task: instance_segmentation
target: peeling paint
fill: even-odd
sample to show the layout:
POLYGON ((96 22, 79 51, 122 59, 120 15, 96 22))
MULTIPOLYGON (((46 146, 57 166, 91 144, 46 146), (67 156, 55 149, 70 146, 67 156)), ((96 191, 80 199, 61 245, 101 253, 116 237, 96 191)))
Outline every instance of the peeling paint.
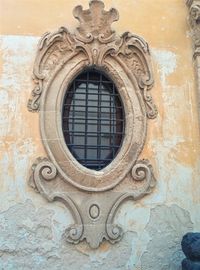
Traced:
POLYGON ((189 212, 188 212, 181 208, 176 205, 169 206, 158 206, 151 210, 151 216, 149 222, 146 227, 146 230, 149 234, 151 238, 147 246, 146 250, 143 254, 141 260, 141 270, 151 269, 158 270, 181 270, 181 262, 184 257, 181 248, 181 240, 183 235, 187 232, 193 230, 193 224, 192 224, 189 212))
POLYGON ((161 76, 161 81, 164 88, 166 85, 166 77, 175 72, 175 70, 177 66, 177 58, 176 54, 171 51, 162 50, 152 49, 152 54, 154 58, 158 64, 159 68, 158 71, 160 72, 161 76))
POLYGON ((57 269, 70 270, 84 269, 99 270, 107 270, 108 265, 112 265, 112 269, 126 270, 131 270, 131 269, 127 262, 131 254, 131 242, 134 237, 134 233, 127 233, 121 243, 119 243, 111 248, 111 245, 106 242, 101 245, 100 249, 96 250, 91 250, 87 244, 83 243, 77 246, 64 242, 62 235, 64 228, 61 229, 59 238, 55 238, 53 233, 52 222, 54 214, 53 210, 48 210, 44 208, 35 208, 31 202, 32 201, 27 201, 23 204, 17 204, 13 206, 6 211, 0 213, 0 228, 1 232, 0 237, 0 269, 43 269, 48 269, 53 270, 57 269))

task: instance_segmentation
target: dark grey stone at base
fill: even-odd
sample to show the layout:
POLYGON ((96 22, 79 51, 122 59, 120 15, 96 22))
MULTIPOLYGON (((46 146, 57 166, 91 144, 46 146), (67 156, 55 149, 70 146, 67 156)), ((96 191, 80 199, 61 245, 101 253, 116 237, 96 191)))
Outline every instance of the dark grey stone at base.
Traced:
POLYGON ((200 270, 200 262, 195 262, 188 259, 184 259, 182 262, 182 270, 200 270))
POLYGON ((200 263, 200 233, 187 233, 183 238, 181 245, 182 245, 182 249, 187 258, 188 258, 193 261, 199 261, 200 263))

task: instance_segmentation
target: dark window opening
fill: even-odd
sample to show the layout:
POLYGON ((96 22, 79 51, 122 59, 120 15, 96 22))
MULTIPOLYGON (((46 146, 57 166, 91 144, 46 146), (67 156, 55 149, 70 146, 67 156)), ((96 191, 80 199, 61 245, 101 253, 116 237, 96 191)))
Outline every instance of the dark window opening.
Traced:
POLYGON ((96 70, 91 69, 83 72, 75 78, 65 95, 62 116, 62 125, 65 141, 70 151, 79 163, 90 169, 96 170, 100 170, 107 166, 116 156, 121 146, 124 133, 125 120, 124 119, 124 112, 122 102, 114 83, 106 76, 102 73, 96 70))

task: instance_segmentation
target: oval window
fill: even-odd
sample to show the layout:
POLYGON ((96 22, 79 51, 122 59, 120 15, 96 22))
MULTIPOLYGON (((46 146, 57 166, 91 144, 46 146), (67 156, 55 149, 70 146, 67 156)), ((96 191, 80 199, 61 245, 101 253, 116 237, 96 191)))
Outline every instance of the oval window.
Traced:
POLYGON ((113 82, 106 76, 102 73, 96 70, 86 70, 76 77, 66 92, 64 100, 62 116, 62 125, 65 141, 70 151, 77 161, 84 166, 90 169, 96 170, 100 170, 107 166, 116 156, 121 146, 124 133, 124 129, 125 123, 123 106, 118 92, 113 82))

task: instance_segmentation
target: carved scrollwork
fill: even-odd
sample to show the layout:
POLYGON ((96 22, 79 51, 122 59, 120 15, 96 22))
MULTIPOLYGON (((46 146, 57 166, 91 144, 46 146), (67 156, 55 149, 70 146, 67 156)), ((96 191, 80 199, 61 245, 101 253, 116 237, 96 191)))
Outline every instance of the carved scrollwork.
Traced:
POLYGON ((67 242, 75 244, 77 244, 84 239, 82 239, 83 229, 83 223, 81 226, 76 224, 74 225, 73 225, 69 227, 65 230, 64 236, 67 242))
POLYGON ((131 171, 131 175, 134 181, 139 181, 143 183, 142 187, 139 189, 137 191, 134 195, 134 199, 138 199, 146 194, 150 193, 154 187, 156 183, 156 181, 155 177, 153 173, 153 169, 151 164, 150 164, 149 160, 143 159, 145 160, 138 161, 134 166, 131 171))
POLYGON ((90 2, 90 9, 86 10, 83 10, 82 6, 77 6, 73 12, 75 18, 79 20, 80 25, 74 34, 72 34, 64 27, 59 28, 59 30, 53 33, 46 33, 39 42, 37 56, 34 67, 34 78, 37 84, 32 93, 32 97, 28 102, 28 107, 30 111, 38 111, 40 106, 40 97, 45 86, 45 82, 50 80, 51 76, 55 76, 56 69, 59 65, 62 66, 65 61, 69 61, 78 53, 83 52, 88 60, 88 65, 94 65, 101 67, 105 65, 104 60, 110 55, 113 57, 119 57, 127 69, 129 69, 138 81, 138 84, 141 89, 144 102, 146 106, 147 113, 147 117, 151 118, 155 118, 157 114, 156 108, 153 102, 152 98, 148 92, 153 84, 153 78, 150 64, 148 44, 140 37, 127 32, 120 37, 111 29, 111 24, 119 19, 119 15, 117 9, 110 9, 110 11, 105 11, 103 2, 99 0, 94 0, 90 2))
POLYGON ((65 27, 60 27, 59 30, 53 33, 45 33, 39 42, 38 47, 37 54, 34 66, 33 73, 33 78, 36 85, 32 92, 32 96, 28 102, 28 108, 30 112, 39 111, 40 105, 40 98, 45 84, 49 79, 52 74, 54 75, 55 70, 58 65, 62 66, 63 62, 63 59, 69 59, 76 54, 74 42, 73 37, 68 31, 65 27))
POLYGON ((99 0, 91 0, 89 9, 83 10, 82 6, 77 6, 73 12, 75 18, 79 20, 79 25, 73 35, 63 26, 53 33, 46 33, 39 43, 33 73, 35 85, 31 98, 28 102, 28 110, 40 112, 40 125, 42 141, 49 158, 39 158, 33 165, 29 183, 33 188, 49 201, 59 201, 69 208, 74 218, 74 223, 65 230, 64 237, 67 242, 76 244, 85 239, 92 248, 97 248, 104 239, 113 244, 121 239, 123 232, 122 228, 114 223, 115 214, 123 202, 129 199, 136 201, 151 192, 156 182, 151 165, 148 160, 137 161, 143 147, 146 136, 147 123, 146 118, 156 118, 157 110, 150 93, 154 82, 151 65, 149 46, 141 37, 125 32, 122 36, 118 36, 110 25, 119 19, 119 14, 115 8, 105 12, 103 2, 99 0), (119 92, 125 111, 126 127, 123 144, 114 160, 105 168, 100 171, 91 170, 78 163, 71 154, 64 141, 61 123, 61 109, 63 105, 63 97, 71 81, 84 69, 91 66, 107 74, 114 82, 119 92), (129 192, 115 191, 126 180, 129 192), (113 190, 108 196, 109 190, 113 190))
POLYGON ((36 85, 32 92, 32 98, 28 100, 28 110, 32 112, 37 112, 39 109, 39 103, 40 97, 42 93, 42 80, 35 80, 36 85))
POLYGON ((122 203, 127 200, 131 199, 135 201, 150 193, 156 182, 151 166, 148 160, 142 160, 137 162, 133 167, 131 171, 131 175, 134 181, 142 183, 142 188, 129 192, 120 194, 115 200, 110 197, 111 205, 106 207, 111 210, 108 212, 107 219, 105 214, 99 214, 102 213, 108 209, 98 204, 100 203, 92 203, 88 209, 89 213, 88 227, 93 226, 94 221, 98 222, 98 218, 102 218, 106 225, 95 229, 96 237, 93 236, 95 230, 84 231, 84 223, 82 219, 85 211, 84 204, 77 206, 71 197, 66 192, 58 191, 48 187, 49 182, 57 177, 57 171, 54 165, 46 158, 38 158, 32 167, 32 172, 29 184, 35 189, 42 194, 42 196, 51 201, 60 201, 68 208, 69 208, 74 218, 75 224, 71 225, 65 230, 64 235, 65 240, 70 243, 77 244, 85 239, 89 243, 92 248, 97 248, 104 239, 108 240, 109 242, 113 244, 121 240, 123 233, 123 229, 118 225, 113 223, 117 211, 122 203))
POLYGON ((29 185, 33 188, 38 192, 48 197, 48 198, 46 199, 51 200, 53 199, 49 197, 51 196, 47 196, 44 184, 45 181, 50 181, 55 179, 57 175, 57 170, 54 164, 47 159, 49 158, 44 157, 40 157, 36 159, 31 168, 31 174, 29 180, 29 185))
POLYGON ((112 243, 119 242, 123 235, 123 229, 118 225, 113 223, 116 213, 121 204, 125 201, 131 199, 135 201, 142 198, 143 197, 147 194, 151 192, 154 187, 156 183, 156 180, 154 176, 152 167, 148 160, 141 160, 136 163, 133 167, 131 171, 131 175, 134 181, 139 181, 143 184, 141 188, 134 191, 128 192, 123 194, 118 198, 117 199, 113 205, 109 213, 106 223, 106 230, 108 238, 108 240, 112 243))
POLYGON ((65 204, 67 208, 69 208, 73 216, 75 222, 76 223, 71 225, 65 230, 64 235, 65 240, 70 243, 77 244, 84 239, 84 225, 82 219, 80 210, 71 197, 67 195, 67 196, 63 194, 64 195, 59 194, 59 196, 57 195, 56 194, 57 200, 61 201, 65 204))
POLYGON ((59 201, 63 203, 66 207, 70 209, 76 223, 68 227, 65 231, 64 236, 67 242, 76 244, 80 242, 82 239, 84 228, 81 216, 79 212, 78 208, 70 196, 69 196, 65 193, 59 192, 49 189, 47 185, 45 184, 46 180, 48 182, 55 179, 57 175, 57 170, 53 163, 51 162, 46 158, 41 158, 40 156, 32 166, 32 173, 29 180, 29 185, 33 188, 49 201, 59 201))
POLYGON ((111 224, 107 223, 106 226, 106 231, 107 235, 106 239, 111 243, 113 244, 120 241, 123 235, 123 230, 119 225, 115 224, 111 224))
POLYGON ((146 108, 146 113, 148 118, 152 119, 157 116, 157 109, 149 92, 152 87, 154 82, 153 79, 151 67, 149 60, 150 54, 148 45, 142 38, 132 34, 128 32, 123 34, 122 39, 123 41, 118 53, 121 60, 126 63, 127 67, 132 73, 137 80, 140 88, 146 108))
POLYGON ((51 162, 46 158, 40 158, 37 158, 36 162, 32 165, 32 173, 29 180, 29 183, 34 189, 43 194, 45 194, 44 188, 42 182, 43 181, 48 181, 52 180, 56 177, 57 173, 57 170, 53 163, 51 162))
POLYGON ((152 119, 156 118, 156 117, 158 113, 157 109, 153 101, 152 97, 149 92, 149 90, 147 86, 145 86, 142 92, 144 101, 145 102, 146 110, 147 117, 150 119, 152 119))

